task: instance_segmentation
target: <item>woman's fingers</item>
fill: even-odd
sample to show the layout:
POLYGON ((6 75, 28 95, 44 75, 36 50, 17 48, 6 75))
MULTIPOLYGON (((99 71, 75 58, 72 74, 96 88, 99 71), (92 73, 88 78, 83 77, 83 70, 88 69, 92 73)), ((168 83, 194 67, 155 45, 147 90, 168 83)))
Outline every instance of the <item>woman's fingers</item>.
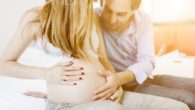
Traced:
POLYGON ((70 81, 76 81, 83 80, 83 77, 79 76, 64 76, 60 78, 62 79, 61 80, 65 82, 70 81))
POLYGON ((81 76, 85 74, 82 70, 78 71, 67 71, 65 70, 63 74, 65 76, 81 76))
POLYGON ((74 81, 61 81, 60 83, 63 85, 72 86, 76 86, 78 84, 74 81))
POLYGON ((64 70, 67 71, 71 72, 72 71, 81 71, 85 68, 81 67, 70 66, 68 67, 64 67, 64 70))
POLYGON ((57 64, 58 66, 63 67, 65 71, 79 71, 84 69, 81 67, 77 67, 73 66, 74 62, 70 61, 68 62, 62 62, 57 64))
POLYGON ((68 85, 76 85, 75 81, 79 81, 82 80, 85 73, 83 72, 83 68, 81 67, 77 67, 73 66, 73 62, 67 62, 63 63, 59 63, 56 65, 48 69, 47 73, 48 71, 48 73, 46 77, 46 80, 52 82, 68 85))
POLYGON ((74 62, 70 61, 66 62, 62 62, 57 64, 60 66, 68 67, 74 64, 74 62))
POLYGON ((71 86, 78 85, 79 82, 77 81, 80 81, 84 79, 83 77, 77 76, 63 76, 62 78, 61 76, 61 80, 60 83, 64 85, 71 86))
POLYGON ((24 95, 33 97, 38 98, 47 98, 47 94, 42 92, 30 91, 22 94, 24 94, 24 95))

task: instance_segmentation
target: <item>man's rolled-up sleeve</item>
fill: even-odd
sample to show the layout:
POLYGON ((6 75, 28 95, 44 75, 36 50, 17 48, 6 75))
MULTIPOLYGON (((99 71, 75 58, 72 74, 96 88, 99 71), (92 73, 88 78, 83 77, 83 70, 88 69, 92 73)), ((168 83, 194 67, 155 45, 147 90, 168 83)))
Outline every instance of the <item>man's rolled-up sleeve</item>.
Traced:
POLYGON ((152 71, 154 70, 155 64, 155 53, 154 48, 153 27, 152 22, 149 16, 146 16, 144 19, 143 29, 139 35, 139 37, 137 39, 137 56, 136 63, 132 65, 131 65, 126 69, 131 71, 135 74, 136 80, 139 84, 143 83, 148 77, 152 77, 152 71))

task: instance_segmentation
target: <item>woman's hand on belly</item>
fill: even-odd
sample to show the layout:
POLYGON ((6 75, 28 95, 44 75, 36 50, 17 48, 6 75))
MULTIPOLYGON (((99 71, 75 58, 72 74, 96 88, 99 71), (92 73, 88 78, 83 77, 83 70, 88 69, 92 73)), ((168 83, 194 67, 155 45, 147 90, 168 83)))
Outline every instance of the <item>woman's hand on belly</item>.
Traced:
POLYGON ((84 75, 83 68, 81 67, 75 67, 73 66, 73 62, 69 61, 71 62, 59 63, 56 65, 46 69, 44 73, 46 74, 46 75, 45 79, 49 82, 61 84, 66 85, 77 85, 77 82, 83 79, 84 75))
MULTIPOLYGON (((77 83, 75 86, 71 86, 59 84, 57 83, 47 82, 47 85, 48 99, 56 103, 82 103, 90 101, 92 101, 93 92, 98 88, 106 83, 106 79, 98 74, 98 72, 103 70, 103 68, 97 63, 96 63, 89 61, 79 60, 75 59, 73 60, 74 64, 71 66, 77 67, 81 67, 81 65, 84 69, 82 70, 85 74, 82 80, 81 81, 77 81, 77 83)), ((70 73, 71 75, 73 71, 71 69, 70 73)), ((67 67, 65 67, 66 69, 66 73, 67 71, 67 67)), ((66 82, 71 82, 69 81, 68 81, 66 82)))

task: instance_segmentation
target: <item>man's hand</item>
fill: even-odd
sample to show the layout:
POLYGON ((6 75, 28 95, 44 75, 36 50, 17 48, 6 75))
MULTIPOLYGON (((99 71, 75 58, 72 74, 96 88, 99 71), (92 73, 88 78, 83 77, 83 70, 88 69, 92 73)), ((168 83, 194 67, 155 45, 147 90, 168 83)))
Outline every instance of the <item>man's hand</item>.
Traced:
POLYGON ((120 102, 120 101, 122 97, 124 92, 121 86, 109 99, 110 100, 116 102, 120 102))
POLYGON ((114 94, 120 87, 121 86, 120 79, 117 75, 116 73, 112 73, 108 71, 105 72, 101 72, 100 75, 101 75, 105 77, 106 77, 107 82, 102 86, 99 88, 93 93, 95 95, 91 98, 94 100, 103 99, 107 99, 111 97, 112 95, 113 97, 111 98, 114 98, 113 101, 115 98, 115 96, 113 96, 114 94))

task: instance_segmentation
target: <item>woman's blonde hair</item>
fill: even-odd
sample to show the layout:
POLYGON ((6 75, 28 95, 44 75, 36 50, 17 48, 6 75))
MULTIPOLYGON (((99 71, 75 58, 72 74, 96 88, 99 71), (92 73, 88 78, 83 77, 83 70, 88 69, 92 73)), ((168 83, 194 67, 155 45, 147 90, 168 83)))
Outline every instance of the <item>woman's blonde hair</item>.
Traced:
POLYGON ((86 39, 91 39, 93 25, 94 21, 93 6, 93 0, 48 0, 45 5, 42 9, 39 16, 41 24, 41 31, 42 35, 47 37, 49 42, 60 49, 61 49, 64 54, 67 54, 75 58, 87 58, 85 47, 86 43, 86 39))

